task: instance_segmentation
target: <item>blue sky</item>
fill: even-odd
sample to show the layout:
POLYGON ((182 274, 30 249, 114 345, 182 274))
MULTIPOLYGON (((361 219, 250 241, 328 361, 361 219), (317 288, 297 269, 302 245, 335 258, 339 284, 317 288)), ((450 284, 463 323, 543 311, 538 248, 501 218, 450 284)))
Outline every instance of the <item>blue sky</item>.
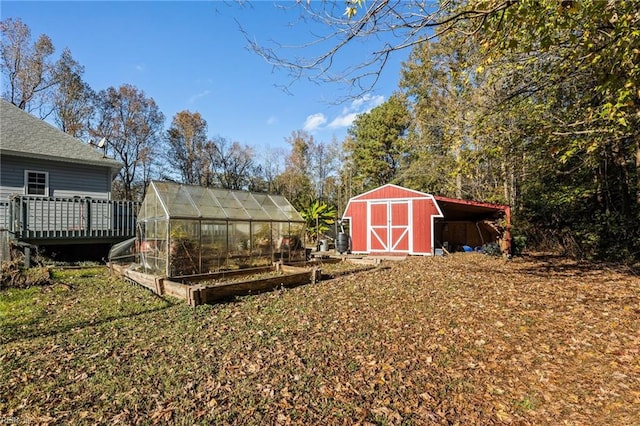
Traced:
MULTIPOLYGON (((67 46, 74 57, 85 69, 84 79, 95 91, 130 83, 155 100, 169 123, 176 112, 187 110, 200 112, 207 122, 210 136, 217 135, 255 147, 258 153, 287 147, 285 140, 295 130, 307 130, 319 141, 328 142, 335 138, 342 140, 355 114, 367 111, 389 97, 397 88, 401 61, 406 59, 408 52, 397 53, 385 68, 380 80, 370 94, 338 103, 349 93, 346 84, 321 84, 303 79, 295 81, 284 71, 275 69, 262 58, 248 48, 247 40, 239 28, 239 23, 251 38, 261 44, 275 40, 286 45, 299 44, 314 38, 312 24, 298 21, 299 9, 294 1, 284 2, 261 1, 242 6, 235 2, 168 2, 160 1, 126 2, 61 2, 1 1, 0 17, 19 18, 31 28, 33 40, 40 34, 48 34, 56 48, 56 56, 67 46), (281 86, 289 86, 288 93, 281 86)), ((343 66, 359 63, 377 46, 358 42, 340 60, 343 66)), ((279 50, 290 56, 311 56, 320 52, 321 47, 314 50, 279 50)))

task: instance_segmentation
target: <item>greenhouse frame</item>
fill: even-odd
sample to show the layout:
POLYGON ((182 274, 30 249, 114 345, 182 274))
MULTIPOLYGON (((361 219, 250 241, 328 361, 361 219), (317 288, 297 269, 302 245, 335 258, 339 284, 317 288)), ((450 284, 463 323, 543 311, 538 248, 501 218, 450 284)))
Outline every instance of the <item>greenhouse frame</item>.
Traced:
POLYGON ((143 272, 170 277, 201 274, 222 270, 267 265, 279 260, 286 262, 303 261, 307 257, 304 242, 304 220, 284 196, 243 191, 201 187, 161 181, 152 181, 148 187, 138 215, 137 239, 140 264, 143 272))

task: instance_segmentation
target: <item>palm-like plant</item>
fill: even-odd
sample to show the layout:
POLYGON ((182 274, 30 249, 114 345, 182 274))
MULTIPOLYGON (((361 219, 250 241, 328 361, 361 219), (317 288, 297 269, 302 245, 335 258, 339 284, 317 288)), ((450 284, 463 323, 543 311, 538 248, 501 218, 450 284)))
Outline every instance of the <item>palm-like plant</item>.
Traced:
POLYGON ((318 200, 315 200, 301 212, 302 217, 305 219, 307 232, 312 239, 317 243, 320 236, 330 229, 329 226, 335 222, 337 212, 336 208, 318 200))

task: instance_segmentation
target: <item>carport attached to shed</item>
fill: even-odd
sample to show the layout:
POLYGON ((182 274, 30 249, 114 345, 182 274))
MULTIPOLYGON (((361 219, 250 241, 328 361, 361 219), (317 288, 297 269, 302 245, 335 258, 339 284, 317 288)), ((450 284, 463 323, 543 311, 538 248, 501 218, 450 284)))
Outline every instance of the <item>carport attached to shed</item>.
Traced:
POLYGON ((473 248, 480 247, 488 243, 495 242, 499 243, 503 252, 510 253, 511 246, 510 223, 510 207, 506 205, 434 196, 444 216, 436 220, 435 227, 435 238, 437 247, 444 246, 450 250, 458 250, 465 245, 473 248))

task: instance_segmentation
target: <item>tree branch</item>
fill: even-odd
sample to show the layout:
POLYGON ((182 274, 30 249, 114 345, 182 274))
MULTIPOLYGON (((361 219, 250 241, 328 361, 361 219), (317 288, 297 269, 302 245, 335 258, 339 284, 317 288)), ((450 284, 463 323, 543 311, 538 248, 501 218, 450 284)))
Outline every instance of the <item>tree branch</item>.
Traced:
POLYGON ((480 30, 489 16, 505 10, 515 2, 507 0, 494 0, 481 9, 473 5, 460 8, 447 1, 428 7, 423 1, 389 0, 375 0, 367 3, 360 18, 354 19, 344 18, 335 1, 310 2, 300 1, 290 8, 298 7, 300 11, 299 23, 309 26, 314 24, 327 31, 317 35, 310 27, 311 39, 298 45, 286 45, 273 40, 271 47, 261 43, 251 37, 248 30, 238 23, 240 30, 249 44, 249 48, 277 69, 286 69, 291 79, 286 89, 302 77, 317 83, 337 82, 349 84, 352 96, 358 96, 372 90, 379 80, 381 74, 391 55, 399 51, 436 38, 449 31, 458 31, 471 36, 480 30), (380 48, 363 53, 357 45, 357 40, 379 40, 380 48), (296 56, 295 51, 304 52, 328 44, 327 49, 316 55, 296 56), (340 65, 349 53, 365 58, 356 62, 349 58, 348 65, 340 65), (473 23, 469 32, 460 27, 473 23))

